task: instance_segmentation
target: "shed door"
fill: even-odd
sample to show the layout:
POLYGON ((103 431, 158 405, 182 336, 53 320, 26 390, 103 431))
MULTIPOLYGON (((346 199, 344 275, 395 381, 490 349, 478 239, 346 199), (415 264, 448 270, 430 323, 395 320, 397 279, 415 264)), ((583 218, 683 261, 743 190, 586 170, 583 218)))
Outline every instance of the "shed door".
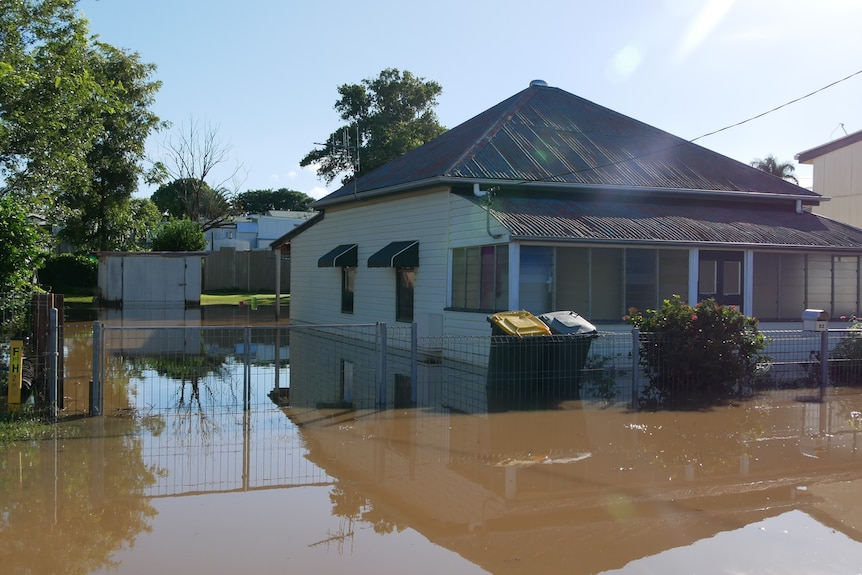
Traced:
POLYGON ((744 284, 743 271, 744 251, 700 251, 699 260, 698 291, 698 301, 711 298, 721 305, 732 305, 741 308, 743 301, 743 295, 744 284))

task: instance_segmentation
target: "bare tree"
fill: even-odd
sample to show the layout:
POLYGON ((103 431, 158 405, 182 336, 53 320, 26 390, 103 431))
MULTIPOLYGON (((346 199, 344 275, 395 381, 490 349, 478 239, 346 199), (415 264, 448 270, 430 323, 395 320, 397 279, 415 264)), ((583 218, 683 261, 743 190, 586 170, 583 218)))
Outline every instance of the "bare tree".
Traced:
POLYGON ((184 185, 174 186, 178 191, 184 214, 190 219, 201 224, 205 230, 218 226, 229 216, 232 201, 245 177, 245 170, 241 163, 234 161, 233 166, 227 170, 221 169, 231 161, 231 146, 220 139, 217 126, 207 123, 202 124, 190 117, 188 123, 183 124, 163 141, 161 152, 162 160, 155 162, 147 179, 152 183, 166 184, 180 181, 184 185), (215 177, 217 172, 220 179, 211 184, 207 180, 215 177), (214 208, 222 205, 223 209, 214 208))

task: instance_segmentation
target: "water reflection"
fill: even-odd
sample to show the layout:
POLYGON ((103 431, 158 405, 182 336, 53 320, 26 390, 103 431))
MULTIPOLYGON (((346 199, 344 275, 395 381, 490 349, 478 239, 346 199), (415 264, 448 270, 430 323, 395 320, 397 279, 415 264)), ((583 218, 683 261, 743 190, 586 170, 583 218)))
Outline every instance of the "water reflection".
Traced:
POLYGON ((862 562, 861 396, 840 392, 823 405, 767 399, 701 413, 630 413, 620 410, 580 409, 577 403, 560 410, 473 415, 418 409, 378 411, 320 410, 264 406, 262 389, 251 411, 209 408, 193 418, 174 409, 138 417, 106 417, 61 423, 58 429, 74 438, 0 448, 0 558, 5 573, 285 572, 537 573, 662 572, 796 572, 799 565, 819 573, 845 573, 862 562), (188 421, 203 418, 210 423, 191 426, 188 421))
POLYGON ((0 564, 4 573, 64 573, 85 574, 99 569, 118 566, 112 554, 132 545, 139 534, 150 532, 156 512, 144 492, 156 482, 157 470, 142 458, 140 426, 132 420, 116 420, 106 427, 102 420, 76 422, 70 438, 22 444, 0 450, 0 564), (108 427, 113 438, 109 452, 104 440, 108 427))
MULTIPOLYGON (((192 330, 199 335, 176 341, 144 324, 138 337, 116 340, 107 359, 115 387, 113 416, 60 423, 65 438, 0 448, 0 564, 4 573, 308 572, 441 573, 621 573, 856 572, 862 561, 862 397, 853 390, 836 389, 825 403, 805 403, 774 396, 699 413, 631 413, 621 409, 597 409, 572 400, 557 410, 470 414, 421 408, 376 410, 277 408, 265 396, 289 365, 279 335, 249 342, 229 330, 192 330), (247 365, 236 359, 255 347, 252 410, 243 411, 238 397, 247 365), (191 360, 179 358, 194 348, 191 360)), ((86 337, 67 340, 67 365, 91 371, 86 337)))
MULTIPOLYGON (((643 573, 644 563, 631 563, 729 532, 708 566, 711 572, 736 572, 739 546, 752 556, 757 553, 757 542, 745 539, 747 525, 765 523, 771 529, 797 528, 822 533, 834 530, 843 534, 829 541, 843 553, 838 563, 819 553, 820 539, 788 538, 782 552, 789 557, 807 554, 806 562, 818 565, 818 572, 840 572, 851 556, 857 566, 862 559, 862 505, 854 495, 861 486, 862 456, 859 450, 862 401, 858 395, 840 395, 828 404, 781 403, 765 400, 705 413, 635 413, 573 409, 544 412, 517 412, 482 416, 395 410, 383 412, 287 411, 309 444, 309 458, 339 480, 332 492, 333 513, 347 514, 383 533, 392 526, 414 528, 433 541, 491 572, 594 573, 612 569, 643 573)), ((690 563, 657 572, 692 572, 690 563)), ((675 565, 658 559, 646 564, 653 567, 675 565)), ((792 561, 776 572, 795 571, 792 561)))
MULTIPOLYGON (((289 354, 286 326, 274 324, 271 309, 240 311, 231 306, 214 306, 209 308, 169 309, 154 308, 100 309, 96 318, 100 323, 102 347, 103 413, 111 415, 171 408, 199 411, 230 402, 243 405, 243 383, 253 379, 255 384, 268 385, 267 391, 286 389, 289 384, 289 354), (166 402, 166 394, 171 396, 170 403, 166 402)), ((90 414, 90 383, 93 379, 94 323, 84 321, 72 321, 66 318, 63 347, 65 362, 62 390, 65 400, 63 417, 90 414)))

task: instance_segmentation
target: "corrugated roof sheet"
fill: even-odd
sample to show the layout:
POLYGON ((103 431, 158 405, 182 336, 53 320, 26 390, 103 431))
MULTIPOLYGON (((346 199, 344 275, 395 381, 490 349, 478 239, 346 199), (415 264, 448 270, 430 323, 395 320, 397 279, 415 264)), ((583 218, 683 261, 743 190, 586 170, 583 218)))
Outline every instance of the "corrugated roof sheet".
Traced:
MULTIPOLYGON (((783 211, 762 207, 742 209, 721 204, 699 205, 683 205, 667 202, 637 202, 515 197, 498 196, 493 199, 491 214, 516 238, 544 239, 565 241, 654 242, 704 245, 709 243, 784 247, 862 249, 862 230, 808 212, 798 213, 790 209, 783 211)), ((482 200, 465 195, 478 203, 482 200)))
POLYGON ((750 192, 818 198, 817 194, 606 108, 557 88, 541 86, 531 86, 424 145, 361 177, 324 198, 324 203, 364 192, 423 185, 432 179, 497 180, 525 183, 523 193, 530 193, 529 182, 557 183, 566 186, 608 186, 632 188, 750 192))

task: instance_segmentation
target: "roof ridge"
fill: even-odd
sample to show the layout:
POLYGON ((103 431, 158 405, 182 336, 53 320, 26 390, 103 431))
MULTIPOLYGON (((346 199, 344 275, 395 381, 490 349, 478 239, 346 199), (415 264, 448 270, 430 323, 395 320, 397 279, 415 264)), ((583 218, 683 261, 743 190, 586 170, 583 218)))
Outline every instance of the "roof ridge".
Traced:
MULTIPOLYGON (((512 102, 506 107, 502 113, 494 114, 495 120, 476 141, 469 146, 459 155, 454 160, 443 173, 448 173, 463 162, 467 158, 472 158, 488 145, 493 138, 511 119, 513 115, 535 96, 539 88, 532 86, 509 98, 512 102)), ((495 108, 501 104, 499 104, 487 110, 482 114, 489 114, 495 108)), ((467 124, 470 120, 462 124, 467 124)))

